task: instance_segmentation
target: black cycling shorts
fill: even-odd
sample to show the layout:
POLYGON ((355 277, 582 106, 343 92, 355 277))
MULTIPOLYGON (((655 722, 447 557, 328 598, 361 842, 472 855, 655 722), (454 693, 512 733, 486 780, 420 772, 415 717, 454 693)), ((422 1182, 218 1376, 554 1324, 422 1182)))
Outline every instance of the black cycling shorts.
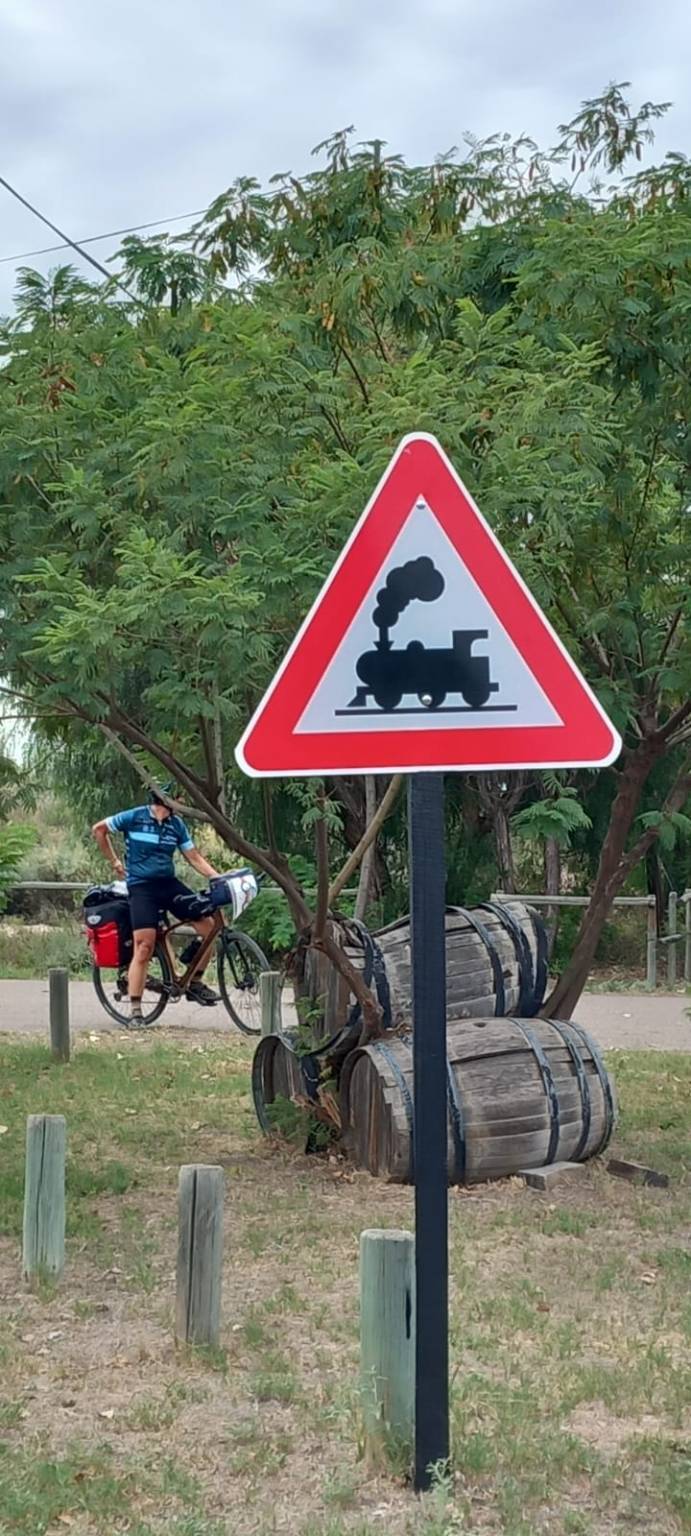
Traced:
POLYGON ((190 899, 195 902, 195 894, 181 881, 175 877, 170 877, 138 882, 128 889, 131 922, 133 931, 141 929, 156 929, 165 918, 166 912, 171 912, 178 918, 182 920, 189 916, 190 899))

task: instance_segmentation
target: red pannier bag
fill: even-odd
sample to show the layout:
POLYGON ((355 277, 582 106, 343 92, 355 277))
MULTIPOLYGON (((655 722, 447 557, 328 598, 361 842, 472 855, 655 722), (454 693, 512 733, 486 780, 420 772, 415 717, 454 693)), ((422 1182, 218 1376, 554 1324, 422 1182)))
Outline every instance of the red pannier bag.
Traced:
POLYGON ((97 887, 87 893, 84 903, 85 932, 94 963, 99 968, 122 969, 128 965, 132 955, 132 934, 128 900, 107 887, 97 887))

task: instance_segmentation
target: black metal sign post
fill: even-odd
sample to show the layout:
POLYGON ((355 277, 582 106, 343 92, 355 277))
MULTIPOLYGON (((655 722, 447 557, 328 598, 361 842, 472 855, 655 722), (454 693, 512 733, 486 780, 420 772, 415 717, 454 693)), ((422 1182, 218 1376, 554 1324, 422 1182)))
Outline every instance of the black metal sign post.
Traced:
POLYGON ((442 773, 411 774, 408 787, 409 873, 411 893, 414 1091, 414 1160, 416 1240, 416 1308, 415 1487, 419 1492, 430 1487, 433 1467, 449 1457, 447 1117, 445 933, 445 905, 444 794, 442 773))

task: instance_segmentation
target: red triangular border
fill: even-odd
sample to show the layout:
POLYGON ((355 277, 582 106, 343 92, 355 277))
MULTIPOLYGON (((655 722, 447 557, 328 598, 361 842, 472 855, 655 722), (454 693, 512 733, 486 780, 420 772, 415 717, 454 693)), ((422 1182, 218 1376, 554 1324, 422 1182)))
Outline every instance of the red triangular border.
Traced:
POLYGON ((434 436, 415 433, 402 441, 236 749, 238 764, 252 776, 299 776, 410 771, 484 771, 533 767, 603 766, 613 761, 622 747, 619 736, 503 550, 434 436), (297 733, 295 729, 417 500, 422 495, 559 716, 562 725, 523 727, 444 728, 421 730, 297 733))

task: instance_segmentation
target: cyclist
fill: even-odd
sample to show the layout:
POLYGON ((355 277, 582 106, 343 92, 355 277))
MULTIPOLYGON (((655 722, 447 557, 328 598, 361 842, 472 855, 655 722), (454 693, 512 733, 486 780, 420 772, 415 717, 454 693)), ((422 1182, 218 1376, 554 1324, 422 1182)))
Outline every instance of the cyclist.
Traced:
MULTIPOLYGON (((92 833, 102 853, 110 862, 117 877, 127 881, 134 946, 128 977, 131 1016, 135 1020, 142 1019, 142 997, 150 961, 154 951, 160 917, 168 910, 179 918, 187 917, 192 891, 174 875, 174 855, 178 849, 194 869, 205 877, 215 877, 217 872, 195 847, 184 821, 152 790, 148 805, 134 807, 103 819, 93 826, 92 833), (113 832, 124 833, 126 845, 126 869, 114 848, 110 836, 113 832)), ((218 996, 202 979, 204 964, 193 978, 186 994, 202 1006, 212 1006, 218 1001, 218 996)), ((199 934, 204 937, 214 925, 211 917, 190 921, 199 934)), ((165 786, 164 793, 169 794, 171 786, 165 786)))

